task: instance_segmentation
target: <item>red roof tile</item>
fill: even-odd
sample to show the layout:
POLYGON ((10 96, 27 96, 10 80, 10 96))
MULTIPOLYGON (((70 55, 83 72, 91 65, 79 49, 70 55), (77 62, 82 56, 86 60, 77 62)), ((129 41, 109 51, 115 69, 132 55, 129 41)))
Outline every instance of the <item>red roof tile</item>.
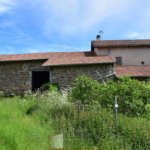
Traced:
POLYGON ((138 76, 145 77, 143 76, 147 77, 145 76, 150 76, 150 66, 117 66, 119 67, 116 66, 115 68, 116 76, 124 75, 127 76, 128 75, 133 77, 138 76))
POLYGON ((89 52, 91 51, 87 52, 65 52, 47 53, 40 53, 22 54, 18 54, 4 55, 0 55, 0 62, 9 61, 15 61, 32 60, 38 60, 47 59, 47 61, 41 66, 52 66, 65 65, 82 64, 102 63, 114 63, 115 61, 112 57, 108 56, 95 56, 97 55, 93 52, 89 52))
POLYGON ((33 60, 48 59, 49 57, 49 53, 33 53, 29 54, 14 54, 4 55, 0 55, 0 62, 3 61, 16 61, 29 60, 33 60))
POLYGON ((107 47, 111 46, 111 47, 115 46, 113 47, 117 46, 115 47, 119 46, 117 47, 122 46, 150 46, 150 39, 141 39, 137 40, 95 40, 91 41, 93 47, 107 47))

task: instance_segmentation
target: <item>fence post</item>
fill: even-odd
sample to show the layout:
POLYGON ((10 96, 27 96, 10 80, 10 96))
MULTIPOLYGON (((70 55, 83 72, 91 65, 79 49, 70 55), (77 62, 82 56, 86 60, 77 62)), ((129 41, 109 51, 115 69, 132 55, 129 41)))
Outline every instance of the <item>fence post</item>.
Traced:
POLYGON ((37 92, 38 98, 38 107, 40 107, 39 103, 40 101, 40 93, 41 95, 40 90, 39 88, 37 92))
POLYGON ((79 117, 79 113, 81 102, 82 101, 79 101, 78 106, 78 119, 79 117))
POLYGON ((84 111, 84 105, 82 105, 82 111, 84 111))
POLYGON ((116 112, 115 110, 116 123, 116 135, 118 135, 117 128, 117 107, 118 109, 117 100, 117 96, 115 96, 115 106, 116 112))

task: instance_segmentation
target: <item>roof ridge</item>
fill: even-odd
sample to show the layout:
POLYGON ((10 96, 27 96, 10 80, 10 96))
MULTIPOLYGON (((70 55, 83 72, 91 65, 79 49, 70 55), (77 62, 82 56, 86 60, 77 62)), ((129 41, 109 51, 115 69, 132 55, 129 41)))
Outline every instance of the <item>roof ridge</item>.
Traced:
POLYGON ((110 59, 111 57, 116 63, 116 61, 113 57, 109 55, 110 59))
POLYGON ((137 66, 133 65, 131 66, 113 66, 116 67, 150 67, 150 65, 139 66, 135 65, 137 66))
POLYGON ((142 41, 140 40, 150 40, 150 39, 123 39, 121 40, 90 40, 93 41, 127 41, 138 40, 142 41))
POLYGON ((71 52, 47 52, 35 53, 31 53, 17 54, 0 54, 1 55, 20 55, 33 54, 40 54, 53 53, 74 53, 87 52, 92 52, 90 51, 73 51, 71 52))

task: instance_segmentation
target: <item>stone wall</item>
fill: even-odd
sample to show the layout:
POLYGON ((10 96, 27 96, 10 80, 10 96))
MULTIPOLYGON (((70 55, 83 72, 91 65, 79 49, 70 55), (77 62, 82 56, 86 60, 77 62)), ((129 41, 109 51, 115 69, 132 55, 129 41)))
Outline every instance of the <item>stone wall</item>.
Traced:
MULTIPOLYGON (((32 90, 32 71, 27 71, 30 69, 48 69, 48 67, 41 67, 41 65, 46 61, 44 60, 39 60, 37 61, 32 61, 4 62, 0 62, 0 91, 4 91, 5 94, 10 94, 8 93, 12 90, 15 94, 22 94, 25 92, 23 91, 32 90)), ((58 83, 59 87, 60 88, 64 87, 64 88, 71 84, 74 80, 74 79, 79 77, 83 74, 84 74, 94 79, 98 79, 99 77, 96 72, 96 70, 101 73, 101 77, 114 73, 114 71, 113 64, 101 64, 99 65, 85 65, 67 66, 51 67, 52 70, 53 68, 52 75, 52 83, 58 83)), ((108 78, 114 79, 114 76, 112 76, 108 78)))
MULTIPOLYGON (((101 64, 97 65, 87 65, 65 66, 57 67, 53 67, 52 78, 53 79, 52 82, 54 83, 58 83, 58 84, 60 88, 64 87, 65 88, 69 85, 71 85, 71 82, 74 82, 74 79, 79 77, 83 74, 96 80, 100 78, 97 74, 96 71, 97 70, 101 75, 103 77, 107 75, 109 75, 113 73, 114 73, 114 69, 113 64, 101 64)), ((108 78, 110 79, 114 79, 115 76, 111 76, 111 77, 108 78)), ((106 78, 105 81, 107 80, 106 78)))
POLYGON ((11 90, 16 94, 23 94, 23 92, 27 90, 31 90, 32 88, 32 72, 27 70, 30 69, 42 69, 44 68, 40 66, 46 61, 42 60, 43 61, 39 60, 41 61, 29 61, 7 62, 0 62, 0 91, 4 91, 5 94, 8 94, 11 90))

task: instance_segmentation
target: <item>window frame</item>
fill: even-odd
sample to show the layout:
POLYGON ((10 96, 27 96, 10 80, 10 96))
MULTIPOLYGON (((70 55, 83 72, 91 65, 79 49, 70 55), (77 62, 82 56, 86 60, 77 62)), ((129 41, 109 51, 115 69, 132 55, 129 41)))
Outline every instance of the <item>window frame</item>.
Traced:
POLYGON ((122 65, 122 57, 116 57, 116 65, 122 65))

